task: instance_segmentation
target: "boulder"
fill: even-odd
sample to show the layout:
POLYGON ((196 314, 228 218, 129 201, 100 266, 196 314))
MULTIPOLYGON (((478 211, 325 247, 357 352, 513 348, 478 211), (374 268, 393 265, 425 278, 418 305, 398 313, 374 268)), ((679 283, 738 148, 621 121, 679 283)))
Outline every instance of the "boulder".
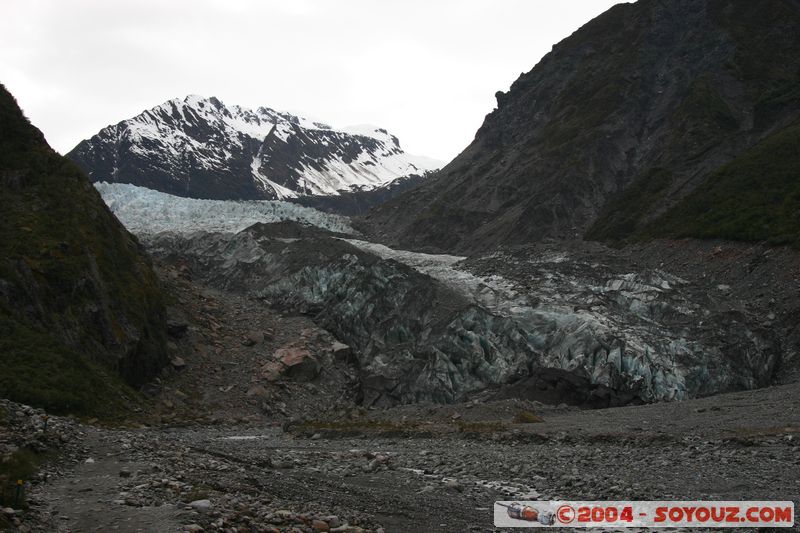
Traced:
POLYGON ((320 532, 327 532, 331 530, 329 524, 321 520, 316 519, 312 521, 311 525, 314 530, 320 532))
POLYGON ((352 354, 351 346, 345 344, 338 341, 334 341, 330 347, 330 351, 333 355, 336 361, 341 362, 347 362, 352 354))
POLYGON ((210 500, 206 499, 202 499, 200 500, 196 500, 189 503, 189 507, 190 507, 194 510, 204 513, 208 512, 214 507, 210 500))
POLYGON ((299 381, 310 381, 316 378, 322 369, 319 361, 307 348, 289 346, 278 349, 273 355, 273 360, 267 363, 261 367, 261 374, 263 378, 269 381, 275 381, 283 377, 299 381))
POLYGON ((185 312, 181 309, 170 305, 167 309, 167 319, 166 323, 168 335, 173 338, 180 338, 184 336, 188 329, 188 320, 185 312))

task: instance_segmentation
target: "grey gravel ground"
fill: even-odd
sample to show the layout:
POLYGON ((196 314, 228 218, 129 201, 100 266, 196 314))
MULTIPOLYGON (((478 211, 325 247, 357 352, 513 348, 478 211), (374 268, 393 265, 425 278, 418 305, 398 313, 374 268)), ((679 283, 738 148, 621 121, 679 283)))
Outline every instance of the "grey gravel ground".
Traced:
POLYGON ((329 429, 312 434, 260 424, 119 430, 80 427, 70 432, 69 454, 48 483, 37 484, 29 495, 33 505, 30 524, 33 531, 202 531, 325 531, 381 531, 492 531, 492 503, 499 499, 640 499, 800 500, 800 419, 797 412, 798 384, 677 403, 581 412, 570 409, 541 408, 545 423, 513 424, 509 418, 520 406, 508 401, 431 408, 416 407, 427 423, 417 425, 411 408, 371 412, 339 424, 347 430, 329 429), (377 422, 404 419, 404 423, 386 427, 377 422))

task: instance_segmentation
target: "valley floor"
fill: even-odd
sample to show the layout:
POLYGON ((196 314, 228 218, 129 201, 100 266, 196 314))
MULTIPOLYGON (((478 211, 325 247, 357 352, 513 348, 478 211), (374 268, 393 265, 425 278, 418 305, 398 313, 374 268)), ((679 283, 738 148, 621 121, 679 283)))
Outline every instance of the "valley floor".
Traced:
MULTIPOLYGON (((356 532, 493 531, 493 501, 514 499, 647 500, 792 500, 800 504, 800 384, 796 383, 684 401, 586 411, 564 405, 554 406, 521 399, 497 399, 491 390, 454 405, 420 404, 368 410, 355 403, 354 378, 344 365, 330 369, 314 380, 262 379, 271 354, 286 346, 315 353, 334 353, 342 347, 306 316, 286 316, 245 294, 216 290, 194 279, 190 270, 173 261, 159 264, 159 272, 175 299, 170 315, 172 367, 145 389, 153 402, 146 415, 122 428, 107 428, 56 417, 49 419, 48 442, 60 452, 57 459, 45 464, 27 492, 28 512, 1 518, 15 531, 66 532, 112 531, 129 532, 222 531, 226 532, 323 531, 356 532)), ((41 411, 11 405, 7 427, 19 441, 43 439, 41 411)))
POLYGON ((78 436, 69 444, 71 461, 50 482, 36 485, 29 498, 33 511, 30 531, 202 531, 326 531, 465 531, 492 531, 492 503, 499 499, 625 499, 800 500, 798 384, 684 402, 583 412, 562 408, 542 408, 543 424, 512 424, 520 406, 508 401, 440 407, 409 407, 370 413, 352 423, 314 432, 283 430, 267 421, 128 430, 80 426, 78 436), (405 422, 394 428, 376 421, 405 422))

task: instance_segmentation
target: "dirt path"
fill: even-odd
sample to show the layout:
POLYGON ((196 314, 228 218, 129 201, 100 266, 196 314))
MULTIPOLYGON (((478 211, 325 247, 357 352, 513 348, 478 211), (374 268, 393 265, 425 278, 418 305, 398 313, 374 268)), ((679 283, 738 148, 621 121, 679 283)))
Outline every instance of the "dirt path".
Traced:
POLYGON ((392 531, 483 531, 490 527, 487 502, 493 498, 491 489, 446 485, 438 474, 425 476, 394 463, 401 457, 404 465, 420 445, 382 440, 362 443, 357 440, 298 440, 273 428, 246 427, 228 428, 202 427, 179 429, 111 430, 88 427, 83 445, 86 455, 67 474, 36 489, 37 506, 48 510, 51 520, 33 531, 83 532, 96 531, 144 532, 223 531, 316 531, 313 520, 325 521, 329 528, 345 533, 392 531), (208 508, 190 508, 190 502, 206 499, 208 508), (457 507, 459 515, 447 517, 457 507))
POLYGON ((57 520, 57 531, 74 533, 96 531, 116 531, 125 533, 146 532, 164 532, 181 531, 182 527, 176 517, 178 510, 175 505, 168 503, 157 506, 144 506, 134 498, 127 495, 125 486, 140 473, 152 467, 148 462, 133 460, 124 445, 103 429, 89 428, 84 443, 88 456, 75 466, 71 474, 58 479, 48 486, 44 486, 39 498, 48 504, 57 520))

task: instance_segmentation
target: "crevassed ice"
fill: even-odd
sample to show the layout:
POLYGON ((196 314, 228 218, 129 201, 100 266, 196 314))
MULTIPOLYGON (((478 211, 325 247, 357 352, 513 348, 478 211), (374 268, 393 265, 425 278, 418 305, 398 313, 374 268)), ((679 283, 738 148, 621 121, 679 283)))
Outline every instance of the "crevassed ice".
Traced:
POLYGON ((518 293, 511 282, 500 276, 478 276, 457 267, 457 263, 466 258, 444 254, 429 254, 393 249, 381 244, 355 239, 342 239, 363 250, 374 254, 382 258, 395 260, 435 279, 466 295, 485 307, 501 314, 515 314, 528 305, 527 299, 518 293))
POLYGON ((184 198, 137 186, 126 184, 100 182, 94 185, 105 202, 128 230, 138 235, 151 235, 162 232, 189 233, 200 231, 236 233, 256 223, 267 223, 285 221, 294 221, 336 232, 350 234, 355 233, 347 217, 324 213, 314 209, 282 201, 227 201, 184 198))

